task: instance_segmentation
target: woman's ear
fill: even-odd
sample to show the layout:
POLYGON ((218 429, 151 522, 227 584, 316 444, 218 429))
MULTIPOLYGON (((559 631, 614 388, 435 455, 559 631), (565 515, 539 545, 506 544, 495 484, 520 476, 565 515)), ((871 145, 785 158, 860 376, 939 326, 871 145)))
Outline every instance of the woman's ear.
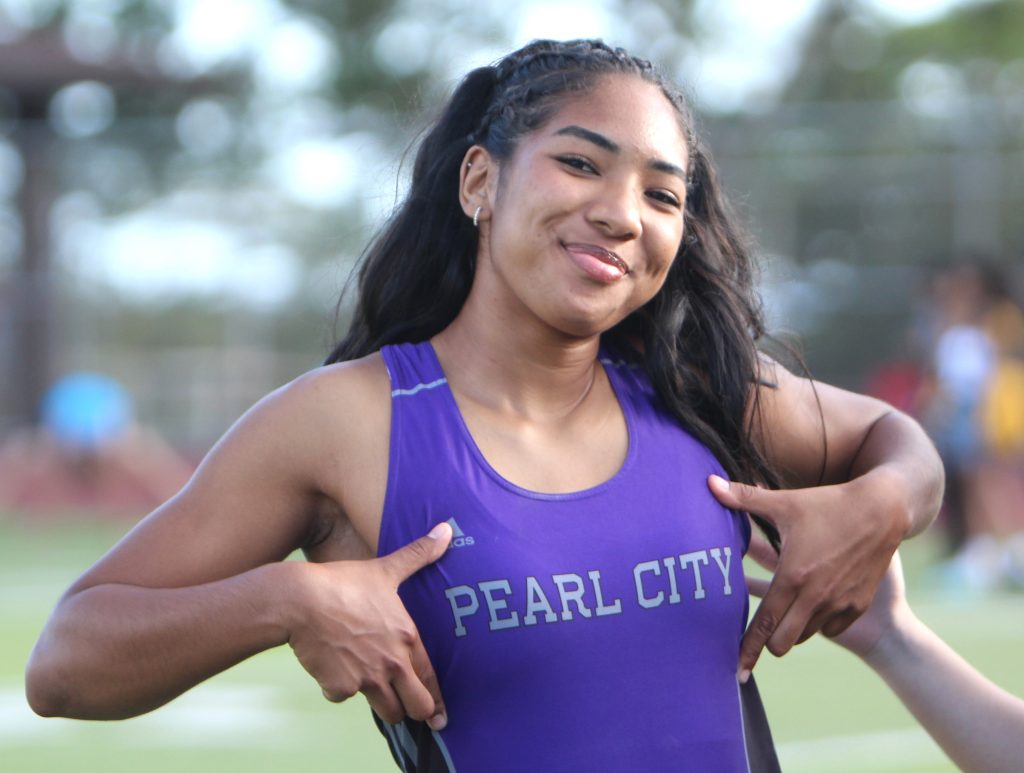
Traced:
POLYGON ((479 145, 472 145, 465 154, 460 171, 460 182, 459 197, 462 208, 467 217, 473 220, 475 225, 484 220, 488 220, 491 214, 492 190, 497 179, 497 165, 494 159, 486 149, 479 145))

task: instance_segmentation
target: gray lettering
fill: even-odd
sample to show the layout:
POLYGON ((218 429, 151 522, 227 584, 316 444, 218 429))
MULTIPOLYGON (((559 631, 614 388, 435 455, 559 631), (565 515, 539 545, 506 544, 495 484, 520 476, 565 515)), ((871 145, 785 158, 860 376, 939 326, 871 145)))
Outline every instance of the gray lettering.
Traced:
POLYGON ((606 606, 604 603, 602 591, 600 583, 601 579, 601 574, 599 570, 592 570, 587 573, 594 587, 595 595, 597 604, 595 612, 597 616, 604 616, 617 614, 621 614, 621 600, 616 599, 612 605, 606 606))
POLYGON ((695 584, 694 599, 702 599, 706 597, 706 592, 703 587, 699 563, 707 565, 708 561, 707 551, 703 550, 679 555, 680 569, 684 571, 688 564, 692 565, 693 569, 695 584))
POLYGON ((473 614, 479 610, 479 602, 476 593, 471 586, 462 585, 444 590, 450 604, 455 620, 455 637, 464 637, 468 631, 462 622, 463 618, 473 614), (469 604, 460 606, 456 600, 457 596, 469 597, 469 604))
POLYGON ((511 588, 508 580, 496 580, 479 582, 478 586, 485 596, 490 620, 489 625, 490 630, 495 630, 518 627, 519 623, 518 613, 512 610, 509 617, 502 618, 497 617, 500 611, 508 608, 507 599, 496 599, 493 594, 497 591, 501 591, 507 596, 511 594, 511 588))
POLYGON ((526 579, 527 597, 527 607, 523 619, 524 625, 533 625, 537 623, 537 612, 543 612, 545 622, 549 623, 556 622, 557 617, 536 578, 528 575, 526 579))
POLYGON ((724 582, 724 595, 731 595, 731 586, 729 578, 729 571, 731 564, 731 548, 727 546, 721 550, 717 548, 712 548, 710 552, 722 574, 724 582), (723 550, 725 557, 725 564, 723 564, 721 557, 723 550))
POLYGON ((634 567, 633 571, 638 603, 644 608, 653 608, 661 605, 664 600, 664 595, 663 591, 658 591, 656 595, 652 597, 647 597, 644 592, 643 583, 641 575, 646 572, 650 572, 657 576, 661 575, 661 570, 659 562, 655 560, 639 563, 634 567))
POLYGON ((570 602, 575 603, 578 611, 581 616, 588 618, 592 615, 591 610, 586 607, 583 602, 584 589, 582 578, 576 574, 561 574, 552 576, 552 580, 557 584, 559 593, 562 611, 561 617, 563 621, 573 620, 573 614, 568 607, 570 602), (566 588, 570 584, 575 585, 575 589, 570 591, 566 588))
POLYGON ((663 563, 666 568, 670 585, 669 604, 676 604, 680 602, 681 598, 680 594, 678 593, 677 582, 675 571, 676 562, 674 557, 668 557, 663 559, 663 563))

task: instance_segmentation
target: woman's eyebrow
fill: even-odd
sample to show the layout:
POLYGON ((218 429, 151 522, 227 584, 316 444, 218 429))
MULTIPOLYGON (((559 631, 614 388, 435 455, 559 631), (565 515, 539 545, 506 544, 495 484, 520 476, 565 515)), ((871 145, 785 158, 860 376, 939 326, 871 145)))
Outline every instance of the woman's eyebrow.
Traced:
POLYGON ((590 142, 610 152, 617 154, 621 151, 620 146, 606 137, 594 131, 575 125, 568 125, 555 132, 556 135, 570 135, 575 136, 590 142))
MULTIPOLYGON (((621 149, 618 144, 598 132, 576 125, 568 125, 556 131, 554 135, 568 135, 578 137, 614 154, 620 153, 621 149)), ((654 159, 648 162, 648 167, 656 171, 671 174, 685 181, 687 180, 687 175, 684 169, 675 164, 662 160, 654 159)))
POLYGON ((685 170, 675 164, 661 160, 651 160, 648 164, 649 168, 659 172, 670 174, 676 176, 688 184, 689 178, 685 170))

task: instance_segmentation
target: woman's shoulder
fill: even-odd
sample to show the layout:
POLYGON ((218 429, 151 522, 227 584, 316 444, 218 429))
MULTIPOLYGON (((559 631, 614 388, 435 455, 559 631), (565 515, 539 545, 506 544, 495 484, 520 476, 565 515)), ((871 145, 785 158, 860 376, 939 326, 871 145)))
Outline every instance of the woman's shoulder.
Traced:
POLYGON ((357 359, 319 366, 299 376, 284 387, 292 399, 300 400, 319 399, 329 396, 339 391, 347 394, 352 399, 361 399, 372 400, 384 398, 385 403, 389 393, 389 376, 383 357, 379 351, 357 359))
POLYGON ((344 431, 343 439, 361 435, 367 430, 386 429, 390 413, 390 380, 384 361, 378 351, 359 359, 321 366, 305 373, 280 389, 271 399, 284 403, 280 407, 284 413, 309 417, 321 431, 330 430, 344 431))
POLYGON ((378 353, 357 360, 318 367, 303 374, 267 395, 250 408, 218 444, 246 448, 261 448, 270 444, 287 452, 280 461, 308 468, 321 460, 336 460, 357 455, 359 448, 369 443, 386 442, 390 413, 390 397, 388 374, 378 353))

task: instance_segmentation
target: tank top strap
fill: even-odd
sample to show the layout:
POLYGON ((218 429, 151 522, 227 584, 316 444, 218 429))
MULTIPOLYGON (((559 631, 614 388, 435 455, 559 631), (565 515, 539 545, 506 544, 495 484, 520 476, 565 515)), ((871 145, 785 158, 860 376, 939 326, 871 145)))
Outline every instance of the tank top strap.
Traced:
POLYGON ((393 398, 417 394, 422 391, 434 389, 447 383, 444 373, 429 341, 418 343, 406 343, 386 346, 381 349, 381 354, 387 368, 391 382, 393 398))
POLYGON ((398 469, 405 463, 415 459, 415 467, 420 474, 431 467, 436 454, 446 453, 460 442, 461 417, 449 390, 447 380, 431 343, 425 341, 413 344, 406 343, 383 347, 381 351, 391 382, 391 438, 390 461, 392 465, 388 478, 396 478, 398 469))
POLYGON ((378 555, 388 553, 427 533, 436 523, 435 515, 428 505, 438 487, 446 488, 445 480, 465 477, 473 462, 461 431, 462 422, 442 368, 430 341, 385 346, 380 350, 391 380, 391 416, 388 477, 382 521, 378 542, 378 555))

